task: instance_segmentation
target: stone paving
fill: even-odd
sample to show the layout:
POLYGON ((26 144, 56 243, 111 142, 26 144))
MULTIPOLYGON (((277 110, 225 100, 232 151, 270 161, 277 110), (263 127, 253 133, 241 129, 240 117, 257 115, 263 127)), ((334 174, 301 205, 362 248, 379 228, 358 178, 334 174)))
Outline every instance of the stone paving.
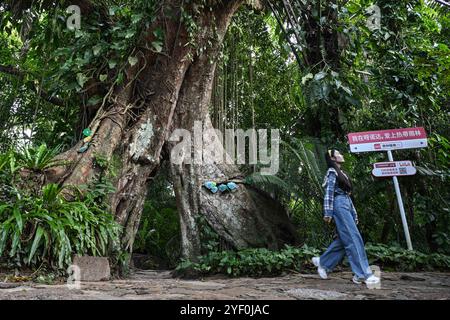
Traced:
POLYGON ((0 300, 21 299, 40 300, 69 299, 83 300, 100 299, 154 299, 162 300, 175 299, 219 299, 244 300, 248 299, 271 300, 313 299, 354 300, 379 299, 421 299, 446 300, 450 299, 450 273, 421 272, 417 273, 405 273, 387 272, 382 274, 381 289, 369 289, 362 285, 357 285, 351 282, 351 272, 338 272, 330 274, 328 280, 320 280, 316 274, 308 274, 292 273, 281 276, 268 278, 229 278, 222 276, 212 276, 195 280, 172 278, 170 271, 135 270, 129 278, 117 280, 98 282, 82 282, 80 289, 69 289, 65 284, 45 285, 32 282, 14 283, 0 282, 0 300))

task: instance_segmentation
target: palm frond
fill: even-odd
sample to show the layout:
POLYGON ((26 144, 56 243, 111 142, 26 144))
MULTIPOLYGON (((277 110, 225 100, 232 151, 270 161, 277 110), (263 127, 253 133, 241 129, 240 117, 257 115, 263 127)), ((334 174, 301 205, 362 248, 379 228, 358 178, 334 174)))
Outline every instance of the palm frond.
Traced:
POLYGON ((323 193, 321 182, 326 169, 325 161, 322 155, 325 151, 325 147, 316 142, 312 143, 314 147, 314 152, 306 147, 305 142, 298 140, 294 140, 295 146, 294 147, 286 142, 283 142, 297 158, 301 164, 303 170, 305 170, 313 187, 319 194, 323 193))
POLYGON ((285 181, 278 177, 273 175, 265 175, 258 173, 254 173, 244 178, 244 183, 251 185, 255 187, 263 189, 268 192, 285 193, 289 194, 290 190, 289 186, 285 181))
POLYGON ((450 176, 450 171, 436 170, 431 169, 425 166, 415 166, 419 174, 426 176, 434 177, 438 177, 443 179, 445 178, 449 178, 450 176))
POLYGON ((450 8, 450 3, 449 1, 441 0, 427 0, 426 3, 431 7, 435 9, 438 7, 445 7, 450 8))

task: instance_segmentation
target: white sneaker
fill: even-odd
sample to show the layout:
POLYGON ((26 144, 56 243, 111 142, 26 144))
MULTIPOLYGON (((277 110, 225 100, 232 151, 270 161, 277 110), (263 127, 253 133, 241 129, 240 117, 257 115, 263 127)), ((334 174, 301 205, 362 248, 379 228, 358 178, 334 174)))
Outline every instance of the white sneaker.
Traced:
POLYGON ((364 281, 368 289, 376 288, 380 283, 380 278, 373 275, 372 275, 364 281))
POLYGON ((352 279, 352 281, 356 284, 360 284, 363 282, 359 279, 361 278, 358 278, 356 274, 355 274, 352 279))
POLYGON ((320 257, 313 257, 312 260, 312 264, 313 262, 314 266, 319 267, 320 263, 320 257))
POLYGON ((312 258, 312 262, 317 268, 318 266, 317 271, 319 275, 322 279, 327 279, 327 274, 325 269, 320 266, 320 257, 314 257, 312 258))

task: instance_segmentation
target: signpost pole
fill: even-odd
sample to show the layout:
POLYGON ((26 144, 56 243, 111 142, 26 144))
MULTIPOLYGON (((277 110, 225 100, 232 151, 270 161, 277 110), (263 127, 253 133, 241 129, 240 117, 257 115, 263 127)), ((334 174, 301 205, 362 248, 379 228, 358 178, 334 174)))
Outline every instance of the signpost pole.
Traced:
MULTIPOLYGON (((407 244, 408 250, 413 250, 412 244, 410 236, 404 208, 402 197, 401 195, 398 181, 397 176, 393 176, 393 181, 397 198, 398 204, 400 211, 403 227, 407 244)), ((392 152, 391 150, 387 150, 388 157, 389 161, 394 161, 393 158, 392 152)))

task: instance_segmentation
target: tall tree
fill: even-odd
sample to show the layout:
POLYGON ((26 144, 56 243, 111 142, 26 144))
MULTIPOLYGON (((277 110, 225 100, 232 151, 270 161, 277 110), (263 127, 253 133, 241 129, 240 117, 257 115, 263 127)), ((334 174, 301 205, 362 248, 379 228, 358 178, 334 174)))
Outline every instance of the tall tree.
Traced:
MULTIPOLYGON (((175 144, 169 140, 172 130, 179 128, 192 130, 194 121, 201 121, 206 129, 212 128, 208 108, 216 65, 216 59, 232 16, 244 0, 220 1, 198 1, 168 0, 161 3, 155 2, 153 19, 146 23, 138 36, 138 40, 126 62, 117 73, 123 78, 108 89, 96 107, 89 125, 92 139, 87 146, 82 140, 57 157, 61 160, 65 160, 69 165, 52 168, 46 172, 48 180, 65 185, 84 185, 93 180, 100 171, 95 161, 100 156, 110 162, 113 157, 120 159, 119 173, 114 182, 117 191, 110 197, 111 211, 123 228, 121 243, 123 249, 131 252, 138 227, 149 180, 157 172, 162 160, 170 160, 170 154, 175 144), (160 43, 161 29, 164 34, 160 43)), ((183 256, 195 260, 200 253, 200 246, 197 219, 200 214, 232 248, 255 246, 279 248, 283 243, 296 243, 295 231, 282 207, 268 196, 257 190, 241 185, 237 191, 226 195, 213 194, 201 186, 206 180, 225 181, 242 178, 236 166, 216 164, 199 165, 189 164, 171 164, 181 224, 183 256)), ((103 20, 108 11, 107 1, 103 5, 82 1, 83 15, 93 14, 103 20)), ((11 7, 14 12, 23 12, 29 3, 25 2, 11 7)), ((81 71, 77 76, 78 83, 90 84, 81 71)), ((104 21, 104 28, 114 28, 113 24, 104 21)), ((41 2, 49 11, 53 3, 41 2)))

